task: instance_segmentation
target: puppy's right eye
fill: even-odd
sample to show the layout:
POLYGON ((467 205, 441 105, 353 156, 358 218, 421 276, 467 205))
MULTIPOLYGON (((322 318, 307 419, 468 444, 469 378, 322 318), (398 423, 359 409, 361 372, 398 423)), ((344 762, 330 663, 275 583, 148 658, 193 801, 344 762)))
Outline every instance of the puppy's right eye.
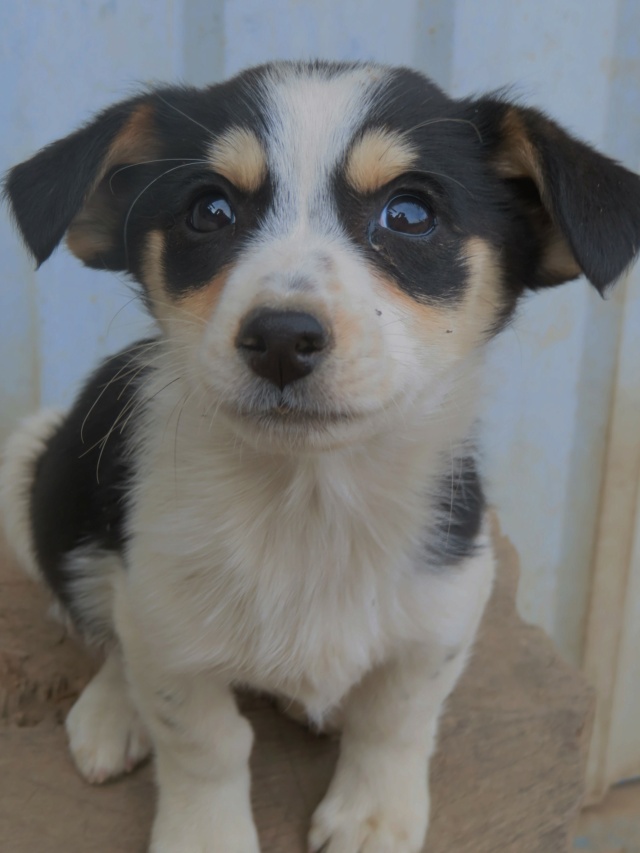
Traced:
POLYGON ((200 197, 191 207, 187 221, 188 225, 194 230, 200 232, 213 232, 218 231, 235 223, 235 214, 229 202, 222 194, 212 192, 200 197))
POLYGON ((410 237, 422 237, 431 234, 434 230, 437 224, 436 216, 428 204, 417 196, 406 194, 394 196, 386 205, 380 215, 379 224, 386 229, 410 237))

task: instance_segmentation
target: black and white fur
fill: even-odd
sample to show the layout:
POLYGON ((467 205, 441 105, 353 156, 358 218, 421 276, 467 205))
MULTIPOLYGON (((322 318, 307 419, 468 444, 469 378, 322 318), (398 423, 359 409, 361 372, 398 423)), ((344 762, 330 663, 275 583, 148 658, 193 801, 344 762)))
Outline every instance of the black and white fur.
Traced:
POLYGON ((9 172, 5 191, 29 250, 43 263, 62 238, 87 265, 129 272, 157 323, 158 334, 106 360, 90 378, 69 413, 43 412, 26 421, 6 445, 1 481, 6 531, 25 569, 45 580, 80 634, 105 646, 107 659, 66 720, 72 755, 85 778, 98 783, 131 769, 153 749, 160 793, 150 848, 153 853, 257 853, 258 841, 249 805, 251 728, 236 708, 232 688, 243 685, 298 702, 317 725, 339 713, 342 749, 334 778, 312 821, 309 849, 340 853, 417 853, 423 846, 429 815, 428 768, 442 708, 465 666, 492 585, 494 566, 482 491, 474 457, 474 424, 485 343, 506 324, 522 294, 585 274, 601 292, 621 274, 637 253, 640 234, 640 178, 575 140, 541 114, 495 98, 454 102, 416 72, 365 64, 275 63, 207 89, 156 89, 104 112, 90 124, 9 172), (295 354, 273 355, 284 336, 297 336, 295 354))

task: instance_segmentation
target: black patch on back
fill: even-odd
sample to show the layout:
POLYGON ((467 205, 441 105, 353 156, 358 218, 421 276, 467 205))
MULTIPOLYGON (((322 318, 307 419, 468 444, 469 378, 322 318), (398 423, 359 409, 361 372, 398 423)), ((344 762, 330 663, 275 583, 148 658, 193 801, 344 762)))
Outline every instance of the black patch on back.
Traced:
POLYGON ((453 567, 476 553, 478 536, 480 532, 486 505, 481 481, 474 458, 470 455, 452 462, 452 472, 442 477, 434 505, 436 523, 430 526, 425 552, 427 568, 433 569, 453 567))
POLYGON ((31 519, 35 550, 39 566, 49 586, 73 616, 74 611, 66 556, 80 546, 121 553, 126 539, 125 523, 127 499, 131 486, 132 466, 127 443, 141 411, 134 411, 139 399, 138 388, 148 368, 144 367, 153 348, 153 341, 140 341, 104 361, 86 383, 64 421, 49 440, 44 451, 36 463, 31 493, 31 519))

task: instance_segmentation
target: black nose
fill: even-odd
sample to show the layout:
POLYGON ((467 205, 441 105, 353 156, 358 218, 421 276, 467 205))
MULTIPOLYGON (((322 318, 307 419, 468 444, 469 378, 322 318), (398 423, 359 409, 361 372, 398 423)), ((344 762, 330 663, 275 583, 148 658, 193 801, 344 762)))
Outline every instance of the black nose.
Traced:
POLYGON ((321 359, 328 345, 328 334, 318 320, 310 314, 297 311, 280 311, 263 309, 246 319, 237 337, 236 345, 255 374, 272 382, 281 389, 292 382, 310 374, 321 359))

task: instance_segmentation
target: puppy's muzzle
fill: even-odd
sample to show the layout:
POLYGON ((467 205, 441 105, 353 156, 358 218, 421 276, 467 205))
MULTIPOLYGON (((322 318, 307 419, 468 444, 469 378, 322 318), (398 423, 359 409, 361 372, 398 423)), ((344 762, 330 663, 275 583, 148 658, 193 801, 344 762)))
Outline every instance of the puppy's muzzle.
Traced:
POLYGON ((256 375, 269 381, 282 390, 289 384, 310 374, 322 360, 329 349, 330 335, 318 319, 309 313, 297 311, 280 311, 268 309, 261 309, 246 318, 236 339, 236 347, 250 368, 256 375))

